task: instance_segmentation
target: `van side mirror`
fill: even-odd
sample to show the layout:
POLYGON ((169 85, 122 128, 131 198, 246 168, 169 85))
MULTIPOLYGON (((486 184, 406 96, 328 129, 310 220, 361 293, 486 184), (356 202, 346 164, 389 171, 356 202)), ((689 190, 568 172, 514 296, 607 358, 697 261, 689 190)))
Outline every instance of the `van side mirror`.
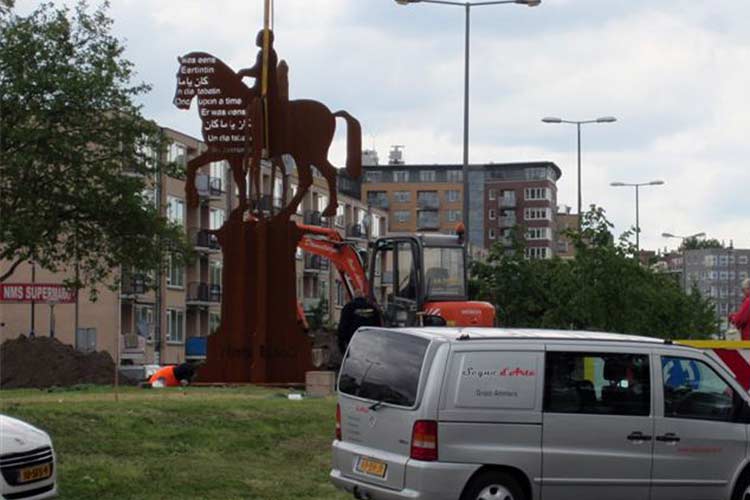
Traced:
POLYGON ((743 423, 750 424, 750 404, 744 398, 740 398, 741 404, 740 408, 738 412, 737 421, 743 423))

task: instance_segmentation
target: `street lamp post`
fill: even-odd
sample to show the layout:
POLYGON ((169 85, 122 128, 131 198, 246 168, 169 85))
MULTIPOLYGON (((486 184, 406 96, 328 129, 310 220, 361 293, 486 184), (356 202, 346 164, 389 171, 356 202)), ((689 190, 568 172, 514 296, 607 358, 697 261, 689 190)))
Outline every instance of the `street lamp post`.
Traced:
POLYGON ((643 186, 652 186, 663 185, 665 181, 659 180, 649 181, 651 182, 639 183, 633 183, 613 182, 609 185, 613 187, 635 187, 636 207, 636 243, 638 260, 640 260, 640 235, 639 212, 639 188, 643 186))
MULTIPOLYGON (((677 235, 670 233, 664 232, 666 233, 662 233, 662 237, 667 238, 671 238, 680 239, 684 245, 684 240, 703 237, 707 235, 703 232, 698 233, 691 235, 685 236, 677 235)), ((686 250, 683 245, 682 255, 683 265, 683 288, 686 294, 688 292, 687 273, 687 265, 686 250)))
POLYGON ((558 123, 575 124, 577 128, 577 162, 578 184, 577 188, 578 206, 578 229, 581 230, 582 198, 581 163, 581 125, 595 123, 611 123, 617 120, 614 116, 605 116, 590 120, 583 120, 579 121, 573 120, 567 120, 557 117, 546 117, 541 120, 545 123, 558 123))
POLYGON ((463 125, 463 161, 462 172, 463 194, 463 220, 469 244, 471 240, 469 228, 469 183, 468 178, 469 150, 469 72, 470 50, 470 16, 471 8, 475 7, 508 4, 518 4, 533 7, 540 5, 542 0, 519 0, 469 1, 462 2, 445 0, 394 0, 400 5, 406 5, 418 3, 429 3, 459 7, 463 7, 465 11, 465 40, 464 75, 464 102, 463 125))

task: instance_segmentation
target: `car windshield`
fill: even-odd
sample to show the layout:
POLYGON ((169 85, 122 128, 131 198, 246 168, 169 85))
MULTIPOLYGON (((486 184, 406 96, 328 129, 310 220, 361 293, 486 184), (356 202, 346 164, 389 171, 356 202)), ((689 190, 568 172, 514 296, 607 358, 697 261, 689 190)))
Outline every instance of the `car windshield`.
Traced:
POLYGON ((442 296, 451 296, 462 297, 466 295, 465 286, 464 248, 456 247, 425 247, 424 252, 424 263, 425 291, 427 297, 442 296))

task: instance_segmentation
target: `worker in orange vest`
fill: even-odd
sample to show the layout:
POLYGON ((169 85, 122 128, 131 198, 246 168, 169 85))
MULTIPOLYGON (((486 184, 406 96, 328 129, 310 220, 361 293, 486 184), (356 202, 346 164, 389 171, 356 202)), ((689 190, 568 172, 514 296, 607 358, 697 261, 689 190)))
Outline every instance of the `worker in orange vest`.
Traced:
POLYGON ((151 387, 178 387, 182 385, 188 385, 192 380, 196 373, 196 367, 190 363, 183 363, 179 365, 172 365, 161 368, 150 377, 148 382, 151 387))

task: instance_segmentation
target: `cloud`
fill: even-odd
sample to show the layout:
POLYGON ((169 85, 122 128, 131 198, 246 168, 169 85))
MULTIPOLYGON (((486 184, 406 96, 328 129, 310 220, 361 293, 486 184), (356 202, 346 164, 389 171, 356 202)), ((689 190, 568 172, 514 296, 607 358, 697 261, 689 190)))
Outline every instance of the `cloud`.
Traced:
MULTIPOLYGON (((750 119, 745 102, 750 82, 750 31, 746 29, 750 4, 734 0, 649 2, 626 0, 546 0, 534 9, 513 5, 476 8, 471 13, 471 160, 475 162, 554 161, 563 169, 558 198, 561 204, 576 205, 576 139, 574 126, 541 124, 542 116, 555 115, 576 120, 614 114, 617 123, 583 127, 583 201, 604 206, 620 232, 635 224, 635 203, 633 190, 608 187, 611 181, 666 180, 665 186, 643 189, 641 199, 642 247, 655 248, 670 243, 659 236, 664 231, 685 234, 704 231, 711 236, 750 248, 748 202, 750 148, 746 139, 750 119)), ((426 4, 400 6, 391 0, 275 0, 278 55, 290 62, 291 97, 315 98, 335 109, 347 109, 362 121, 365 145, 375 144, 383 160, 391 144, 405 144, 408 163, 460 163, 462 151, 464 17, 462 9, 426 4)), ((134 61, 141 77, 155 85, 153 93, 143 100, 146 113, 168 126, 197 135, 199 122, 194 112, 179 112, 171 106, 177 55, 196 49, 212 52, 237 69, 255 60, 254 36, 262 22, 261 2, 178 0, 116 0, 112 10, 117 34, 128 39, 127 57, 134 61)), ((331 153, 332 163, 343 165, 345 128, 340 125, 331 153)), ((40 2, 21 0, 18 10, 27 10, 40 2)))

